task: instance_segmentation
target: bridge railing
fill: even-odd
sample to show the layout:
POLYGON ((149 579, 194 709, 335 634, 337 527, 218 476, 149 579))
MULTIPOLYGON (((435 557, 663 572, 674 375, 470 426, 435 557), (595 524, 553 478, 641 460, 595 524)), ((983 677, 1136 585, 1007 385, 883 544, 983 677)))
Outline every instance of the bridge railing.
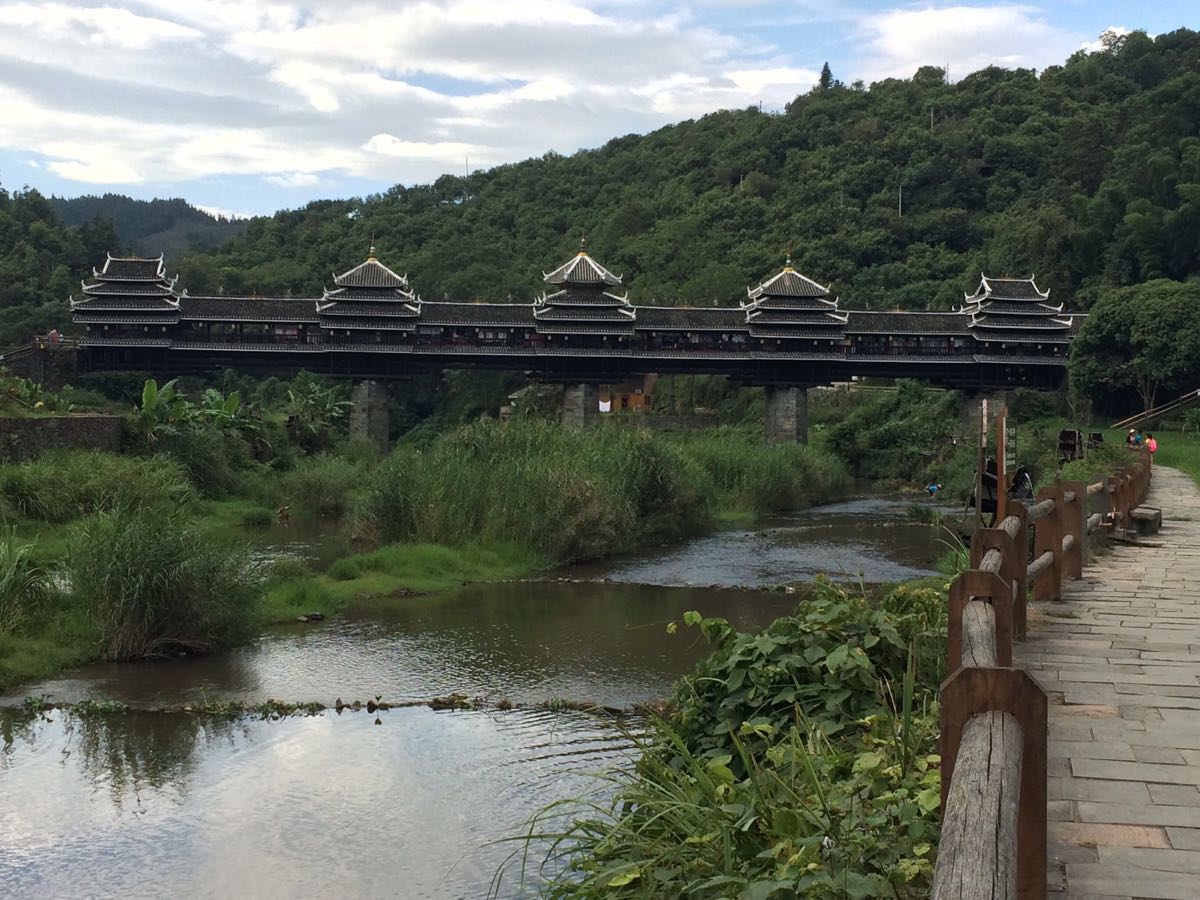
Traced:
POLYGON ((950 674, 941 687, 942 834, 931 896, 937 900, 1044 900, 1047 887, 1047 697, 1029 674, 1013 666, 1013 641, 1025 638, 1027 594, 1038 600, 1060 600, 1064 579, 1081 577, 1088 536, 1106 523, 1115 529, 1127 527, 1132 511, 1146 499, 1151 479, 1150 453, 1142 449, 1135 464, 1098 483, 1058 482, 1042 490, 1031 507, 1017 506, 994 527, 977 530, 971 542, 970 565, 950 585, 947 655, 950 674), (1087 497, 1107 494, 1109 513, 1089 515, 1087 497), (1030 529, 1034 551, 1030 561, 1030 529))

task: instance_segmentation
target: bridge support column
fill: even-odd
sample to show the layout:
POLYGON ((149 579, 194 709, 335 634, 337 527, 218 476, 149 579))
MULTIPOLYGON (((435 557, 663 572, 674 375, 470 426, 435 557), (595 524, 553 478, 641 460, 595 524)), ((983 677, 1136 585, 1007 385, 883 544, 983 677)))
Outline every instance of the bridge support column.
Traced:
POLYGON ((382 384, 372 380, 360 381, 353 387, 351 398, 353 405, 350 416, 350 438, 372 441, 385 454, 388 449, 389 423, 388 403, 389 398, 382 384))
POLYGON ((807 388, 794 386, 788 387, 773 387, 766 387, 766 396, 764 430, 767 443, 807 443, 808 427, 808 405, 807 388))
POLYGON ((581 383, 566 386, 563 393, 561 411, 561 420, 564 425, 587 426, 597 424, 599 417, 598 385, 593 384, 581 383))

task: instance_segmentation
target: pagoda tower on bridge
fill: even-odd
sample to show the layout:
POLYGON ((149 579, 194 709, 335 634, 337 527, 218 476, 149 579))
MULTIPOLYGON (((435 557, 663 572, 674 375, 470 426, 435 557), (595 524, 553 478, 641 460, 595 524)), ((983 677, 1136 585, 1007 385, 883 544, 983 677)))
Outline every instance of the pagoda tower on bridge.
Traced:
POLYGON ((334 276, 335 289, 326 289, 316 305, 321 327, 332 332, 360 330, 381 331, 414 331, 419 320, 422 301, 409 286, 408 279, 379 262, 376 256, 376 248, 372 244, 366 261, 342 274, 334 276))
POLYGON ((82 282, 83 297, 70 299, 74 322, 86 325, 89 334, 97 334, 116 339, 125 333, 145 336, 151 332, 165 333, 166 327, 178 324, 180 313, 180 298, 174 287, 177 277, 168 279, 165 274, 163 258, 117 257, 108 254, 102 270, 93 269, 93 282, 82 282))
POLYGON ((636 311, 626 295, 613 292, 621 286, 621 277, 611 273, 588 254, 585 241, 581 240, 580 250, 573 258, 544 276, 545 283, 559 289, 551 293, 545 293, 535 301, 533 309, 538 334, 629 336, 634 334, 636 311))
POLYGON ((747 298, 742 304, 751 336, 760 338, 805 339, 812 341, 841 341, 849 317, 839 311, 837 299, 831 298, 830 289, 803 275, 795 269, 789 252, 783 270, 754 288, 747 288, 747 298))
POLYGON ((980 284, 974 294, 966 295, 963 311, 971 317, 968 327, 977 340, 987 345, 1013 343, 1038 345, 1051 353, 1064 352, 1069 343, 1072 320, 1071 315, 1063 315, 1063 304, 1054 305, 1048 302, 1049 292, 1038 289, 1033 275, 1026 278, 999 278, 982 275, 980 284))

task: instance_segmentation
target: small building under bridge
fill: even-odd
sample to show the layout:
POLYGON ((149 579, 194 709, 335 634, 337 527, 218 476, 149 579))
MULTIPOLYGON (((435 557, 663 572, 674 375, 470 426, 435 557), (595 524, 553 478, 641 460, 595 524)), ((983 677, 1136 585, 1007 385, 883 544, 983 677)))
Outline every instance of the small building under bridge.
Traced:
POLYGON ((648 374, 718 374, 767 389, 766 436, 773 441, 804 440, 807 432, 807 387, 857 379, 907 377, 974 393, 1019 387, 1056 388, 1063 382, 1069 343, 1078 321, 1037 287, 1034 278, 982 277, 978 288, 953 312, 885 312, 842 309, 829 288, 795 270, 789 257, 782 270, 751 289, 739 306, 660 306, 635 304, 622 287, 622 281, 583 249, 544 276, 545 292, 525 303, 427 301, 371 249, 367 260, 337 276, 319 298, 192 296, 178 289, 159 258, 108 258, 70 302, 74 321, 80 327, 79 364, 84 370, 145 370, 168 376, 229 368, 270 372, 299 369, 368 381, 457 368, 521 371, 539 380, 564 384, 563 419, 584 425, 598 416, 598 385, 626 382, 648 374))

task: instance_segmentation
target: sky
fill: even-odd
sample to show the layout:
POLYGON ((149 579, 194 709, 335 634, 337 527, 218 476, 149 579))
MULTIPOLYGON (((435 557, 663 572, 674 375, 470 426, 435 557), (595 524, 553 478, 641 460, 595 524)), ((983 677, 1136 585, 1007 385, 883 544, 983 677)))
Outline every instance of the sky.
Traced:
POLYGON ((0 184, 12 190, 26 185, 61 196, 117 192, 140 198, 183 196, 198 207, 234 216, 267 213, 325 197, 357 196, 558 151, 565 154, 724 108, 778 109, 814 84, 824 61, 842 82, 909 76, 921 65, 947 66, 953 81, 987 65, 1042 68, 1062 61, 1110 28, 1159 33, 1181 27, 1200 28, 1200 0, 1121 2, 1114 0, 1046 0, 1028 3, 907 3, 884 0, 698 0, 689 4, 658 0, 303 0, 149 0, 121 3, 0 0, 0 184))

